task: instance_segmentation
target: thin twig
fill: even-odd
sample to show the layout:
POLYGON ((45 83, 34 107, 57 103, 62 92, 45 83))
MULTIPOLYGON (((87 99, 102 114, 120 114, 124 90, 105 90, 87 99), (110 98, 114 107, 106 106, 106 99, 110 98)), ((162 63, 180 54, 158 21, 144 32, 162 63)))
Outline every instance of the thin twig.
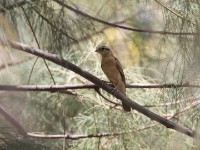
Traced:
POLYGON ((181 114, 182 114, 187 111, 199 105, 200 105, 200 100, 192 102, 192 104, 186 107, 180 111, 176 112, 176 113, 171 115, 170 113, 170 115, 168 114, 167 113, 166 117, 174 118, 181 114))
POLYGON ((190 20, 184 17, 180 14, 171 8, 168 7, 162 3, 157 0, 155 0, 157 3, 167 10, 174 14, 178 17, 188 22, 188 23, 192 23, 191 24, 196 26, 198 25, 194 23, 190 20))
POLYGON ((31 83, 30 82, 31 76, 33 72, 33 71, 38 59, 40 58, 38 57, 37 57, 34 62, 32 68, 31 66, 31 71, 28 78, 27 84, 31 83))
POLYGON ((68 5, 63 1, 59 0, 52 0, 54 1, 68 9, 78 14, 83 16, 100 23, 114 27, 115 27, 131 31, 138 32, 148 33, 157 34, 167 35, 165 34, 173 35, 200 35, 200 33, 184 32, 176 32, 160 31, 149 30, 141 29, 137 29, 125 26, 119 25, 112 23, 106 21, 92 16, 85 13, 68 5))
POLYGON ((105 97, 100 91, 100 88, 96 87, 98 88, 94 88, 97 93, 103 98, 107 101, 112 104, 114 104, 114 107, 119 106, 123 106, 121 104, 114 102, 105 97))
MULTIPOLYGON (((35 40, 37 44, 38 48, 41 48, 39 42, 35 33, 33 27, 27 14, 23 7, 24 6, 21 7, 26 19, 31 30, 35 40)), ((53 83, 56 84, 56 83, 51 72, 50 68, 49 68, 47 63, 45 59, 43 59, 44 62, 46 67, 48 70, 52 80, 53 80, 53 83)), ((31 74, 29 76, 29 80, 30 82, 30 78, 32 74, 34 67, 38 59, 36 59, 36 61, 33 66, 31 72, 31 74)))
POLYGON ((53 135, 49 135, 34 133, 27 133, 29 137, 34 138, 50 139, 59 139, 64 137, 67 139, 76 140, 86 138, 98 138, 103 137, 114 136, 118 136, 124 134, 130 134, 136 132, 145 130, 153 127, 157 125, 156 124, 152 124, 147 126, 131 131, 123 132, 105 133, 89 134, 65 134, 65 136, 63 134, 53 135))
POLYGON ((191 84, 187 82, 186 83, 174 84, 175 83, 163 84, 130 84, 125 87, 127 88, 200 88, 200 85, 195 84, 191 84))
POLYGON ((33 7, 32 9, 46 22, 52 27, 61 33, 68 38, 75 42, 78 41, 76 39, 70 36, 64 31, 61 29, 60 29, 55 25, 51 22, 48 20, 50 19, 48 19, 37 10, 33 7))

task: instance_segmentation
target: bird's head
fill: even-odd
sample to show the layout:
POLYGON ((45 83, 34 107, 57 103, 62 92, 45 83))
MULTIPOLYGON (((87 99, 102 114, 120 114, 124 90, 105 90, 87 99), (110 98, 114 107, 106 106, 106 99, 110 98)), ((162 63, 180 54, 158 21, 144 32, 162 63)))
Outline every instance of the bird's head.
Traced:
POLYGON ((94 52, 96 52, 102 55, 103 56, 107 56, 110 52, 111 54, 111 51, 108 47, 104 46, 99 46, 101 47, 97 47, 96 51, 94 52))

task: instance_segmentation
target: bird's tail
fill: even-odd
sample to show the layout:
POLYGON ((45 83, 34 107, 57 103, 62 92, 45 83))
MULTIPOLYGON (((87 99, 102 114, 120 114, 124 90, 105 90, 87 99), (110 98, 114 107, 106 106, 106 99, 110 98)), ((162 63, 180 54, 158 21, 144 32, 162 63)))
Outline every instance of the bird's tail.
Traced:
MULTIPOLYGON (((114 83, 114 85, 117 89, 119 91, 125 95, 126 95, 126 91, 125 82, 118 82, 118 83, 116 86, 114 83)), ((131 107, 126 104, 127 103, 122 102, 122 106, 124 111, 126 112, 130 112, 131 111, 131 107)))

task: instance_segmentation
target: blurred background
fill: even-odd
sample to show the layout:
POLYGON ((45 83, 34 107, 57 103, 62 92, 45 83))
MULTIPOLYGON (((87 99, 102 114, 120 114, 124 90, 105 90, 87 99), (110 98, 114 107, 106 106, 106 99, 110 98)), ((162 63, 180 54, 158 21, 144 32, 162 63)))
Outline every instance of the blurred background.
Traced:
MULTIPOLYGON (((158 0, 95 0, 91 1, 85 0, 0 0, 0 37, 1 41, 13 40, 57 54, 99 78, 103 80, 108 80, 101 70, 100 56, 94 52, 98 45, 104 43, 110 48, 123 65, 127 83, 144 85, 153 84, 176 84, 199 85, 199 54, 199 26, 200 2, 193 0, 158 0), (87 18, 84 14, 91 16, 87 18)), ((158 124, 134 110, 130 113, 124 113, 120 107, 115 108, 92 89, 85 89, 71 90, 74 94, 70 95, 57 92, 22 92, 0 91, 0 105, 30 133, 35 132, 42 134, 75 134, 84 135, 102 133, 117 133, 116 135, 94 138, 88 138, 72 140, 66 139, 24 139, 17 132, 15 128, 0 115, 0 149, 18 150, 25 149, 48 149, 52 150, 59 149, 128 149, 133 150, 166 149, 197 150, 200 146, 198 141, 158 124)), ((91 82, 78 75, 55 64, 32 55, 11 48, 0 43, 0 85, 60 85, 87 84, 91 82)), ((199 86, 195 87, 165 88, 127 88, 127 96, 156 113, 177 123, 199 131, 199 86)), ((102 90, 102 94, 110 100, 119 103, 121 102, 102 90)))

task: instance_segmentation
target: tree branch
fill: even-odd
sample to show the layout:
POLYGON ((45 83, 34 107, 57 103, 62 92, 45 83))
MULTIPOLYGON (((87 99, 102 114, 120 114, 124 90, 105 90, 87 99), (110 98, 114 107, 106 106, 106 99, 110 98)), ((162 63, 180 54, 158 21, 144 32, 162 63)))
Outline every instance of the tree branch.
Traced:
POLYGON ((176 84, 172 83, 168 84, 134 84, 126 85, 127 88, 200 88, 200 85, 195 84, 191 84, 187 82, 186 83, 176 84))
POLYGON ((77 140, 85 138, 96 138, 103 137, 114 136, 118 136, 124 134, 130 134, 135 132, 142 131, 148 129, 157 125, 158 124, 153 124, 149 125, 145 127, 140 128, 132 131, 124 132, 119 132, 109 133, 105 133, 89 134, 68 134, 62 135, 64 134, 50 135, 43 134, 33 133, 27 133, 29 137, 34 138, 50 139, 57 139, 64 138, 73 140, 77 140))
MULTIPOLYGON (((75 84, 73 85, 0 85, 0 91, 48 91, 52 92, 61 91, 72 89, 94 89, 98 88, 98 86, 94 84, 75 84)), ((127 83, 126 88, 200 88, 200 85, 193 85, 188 83, 185 83, 181 84, 128 84, 127 83)), ((113 84, 107 84, 111 86, 113 84)))
POLYGON ((54 63, 72 71, 76 73, 95 84, 107 92, 111 94, 134 109, 153 120, 154 120, 167 127, 168 128, 172 129, 194 138, 199 138, 200 136, 194 131, 189 128, 187 128, 169 120, 158 115, 151 111, 146 108, 143 107, 137 103, 133 101, 125 95, 117 91, 115 92, 117 93, 113 94, 113 88, 110 86, 106 84, 102 84, 102 80, 101 80, 84 70, 83 70, 77 66, 65 60, 61 57, 55 54, 51 54, 47 52, 30 46, 17 42, 12 41, 8 41, 11 47, 25 52, 30 53, 37 56, 41 57, 50 61, 54 63))
POLYGON ((105 21, 101 19, 97 18, 83 12, 68 5, 61 0, 53 0, 53 1, 70 10, 76 13, 77 14, 81 15, 97 22, 107 25, 114 27, 115 27, 131 31, 138 32, 149 33, 154 34, 158 34, 167 35, 165 34, 174 35, 200 35, 200 33, 196 33, 188 32, 189 33, 183 32, 176 32, 160 31, 149 30, 137 29, 133 28, 120 25, 119 25, 105 21))

